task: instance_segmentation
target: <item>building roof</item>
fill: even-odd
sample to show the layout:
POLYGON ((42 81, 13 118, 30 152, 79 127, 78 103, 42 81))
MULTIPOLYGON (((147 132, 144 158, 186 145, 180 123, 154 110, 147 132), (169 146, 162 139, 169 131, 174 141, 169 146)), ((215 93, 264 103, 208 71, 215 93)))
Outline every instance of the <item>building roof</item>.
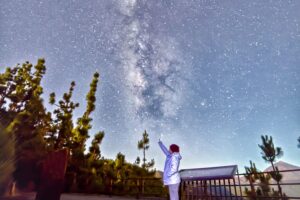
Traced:
POLYGON ((179 171, 182 180, 207 180, 225 179, 229 179, 233 178, 237 171, 237 165, 230 165, 228 166, 224 166, 212 167, 204 168, 184 169, 179 171))

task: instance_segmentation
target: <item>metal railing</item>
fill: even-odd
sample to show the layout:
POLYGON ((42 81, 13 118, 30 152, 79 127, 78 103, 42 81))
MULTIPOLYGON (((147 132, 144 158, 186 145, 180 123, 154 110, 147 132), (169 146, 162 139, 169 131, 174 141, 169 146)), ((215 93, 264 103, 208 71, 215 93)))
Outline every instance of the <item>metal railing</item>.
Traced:
MULTIPOLYGON (((216 199, 217 200, 226 199, 230 200, 241 199, 300 199, 300 169, 296 169, 294 170, 285 170, 279 171, 283 178, 279 183, 271 179, 268 181, 262 182, 258 181, 258 180, 252 183, 248 181, 245 177, 246 174, 241 174, 237 173, 232 179, 211 179, 202 180, 182 181, 180 191, 180 195, 181 199, 186 200, 203 199, 212 200, 216 199), (282 191, 282 195, 278 190, 278 183, 282 191), (291 179, 286 179, 287 176, 291 179)), ((273 172, 261 172, 254 175, 265 175, 270 174, 273 172)))
MULTIPOLYGON (((268 200, 272 199, 276 200, 281 199, 300 199, 300 169, 293 170, 285 170, 279 171, 283 177, 279 184, 282 190, 282 195, 277 194, 277 196, 271 195, 272 190, 278 191, 278 183, 272 179, 264 183, 257 181, 250 183, 245 177, 246 174, 238 173, 232 178, 226 179, 222 178, 218 179, 192 180, 182 180, 179 193, 182 200, 198 200, 202 199, 207 200, 223 200, 262 199, 268 200), (269 193, 264 193, 258 194, 257 191, 263 187, 270 189, 269 193), (250 193, 246 193, 247 189, 249 191, 255 191, 255 193, 250 193)), ((106 180, 106 184, 104 186, 103 184, 104 190, 99 193, 110 195, 121 195, 134 197, 138 199, 168 199, 168 191, 167 187, 163 186, 162 178, 140 177, 135 178, 119 179, 112 179, 106 180)), ((255 175, 266 175, 272 172, 262 172, 255 175)))

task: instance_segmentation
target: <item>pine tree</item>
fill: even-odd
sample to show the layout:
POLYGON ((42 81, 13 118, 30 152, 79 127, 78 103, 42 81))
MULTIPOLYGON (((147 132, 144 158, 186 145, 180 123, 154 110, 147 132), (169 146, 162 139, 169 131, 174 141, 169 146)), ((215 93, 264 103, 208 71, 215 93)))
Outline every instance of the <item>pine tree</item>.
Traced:
POLYGON ((75 138, 75 142, 77 146, 77 151, 81 152, 79 153, 84 153, 85 149, 85 143, 88 138, 89 138, 89 131, 92 127, 91 123, 92 119, 90 116, 93 111, 95 110, 96 94, 98 81, 99 77, 99 73, 97 72, 93 75, 93 79, 90 85, 90 89, 87 95, 86 94, 86 99, 87 103, 86 110, 83 115, 83 116, 78 119, 76 128, 74 130, 75 138))
POLYGON ((270 187, 270 181, 271 177, 270 174, 268 174, 260 173, 258 176, 259 181, 260 181, 259 185, 260 189, 257 192, 258 196, 261 196, 268 197, 271 190, 270 187))
POLYGON ((256 167, 255 162, 254 164, 251 160, 250 163, 250 167, 246 167, 245 165, 245 178, 249 181, 251 189, 251 191, 248 191, 246 187, 246 194, 252 199, 256 199, 256 191, 254 185, 254 184, 258 178, 258 172, 259 172, 257 168, 256 167))
MULTIPOLYGON (((80 180, 85 180, 88 175, 89 171, 90 171, 89 166, 88 156, 85 155, 85 146, 86 142, 89 137, 89 131, 92 127, 91 123, 92 119, 90 115, 95 110, 96 94, 98 81, 99 77, 99 73, 97 72, 93 74, 93 79, 90 85, 90 89, 86 96, 87 105, 84 113, 82 117, 78 118, 76 127, 72 131, 73 136, 72 141, 72 147, 70 159, 68 168, 69 172, 73 174, 73 187, 77 187, 76 183, 82 184, 80 180)), ((103 138, 104 134, 101 136, 102 133, 98 136, 103 138)))
POLYGON ((125 159, 125 155, 120 152, 119 152, 116 157, 115 162, 115 168, 116 172, 117 182, 119 182, 123 179, 125 178, 125 171, 124 167, 126 163, 125 159))
MULTIPOLYGON (((250 167, 245 167, 245 178, 249 181, 251 190, 250 192, 247 187, 246 189, 245 187, 245 192, 249 198, 250 199, 258 199, 265 198, 276 197, 280 196, 278 191, 274 191, 273 187, 271 192, 270 183, 270 179, 273 178, 272 173, 263 173, 258 170, 255 165, 251 160, 250 163, 250 167), (255 183, 258 183, 258 187, 256 189, 254 186, 255 183)), ((286 197, 285 193, 284 195, 283 193, 283 197, 286 197)))
POLYGON ((94 139, 92 140, 91 145, 89 148, 89 152, 86 156, 87 161, 86 172, 84 179, 86 180, 86 188, 91 188, 87 190, 96 191, 98 187, 98 190, 103 181, 103 177, 102 179, 101 174, 103 171, 103 166, 104 162, 101 158, 101 156, 100 145, 104 137, 104 133, 103 131, 94 135, 94 139))
POLYGON ((64 148, 69 148, 72 152, 73 146, 73 141, 74 137, 73 132, 72 133, 74 127, 73 122, 73 113, 76 108, 79 107, 79 103, 76 103, 72 101, 72 97, 75 85, 75 84, 74 80, 71 84, 68 92, 63 94, 63 98, 56 105, 56 97, 55 93, 51 93, 49 102, 51 105, 55 105, 57 108, 52 112, 56 115, 52 122, 51 131, 49 131, 46 139, 48 143, 48 148, 53 149, 51 150, 56 150, 64 148))
POLYGON ((26 186, 27 183, 31 181, 37 183, 38 177, 38 166, 39 162, 45 154, 45 147, 44 136, 49 129, 50 115, 46 110, 43 104, 43 100, 41 97, 43 90, 41 83, 42 78, 46 71, 45 63, 45 59, 39 59, 36 65, 34 66, 28 62, 13 68, 7 68, 4 74, 0 75, 1 94, 0 95, 0 104, 1 122, 5 124, 6 128, 5 129, 9 134, 13 134, 16 140, 16 157, 18 158, 16 162, 16 170, 14 175, 18 182, 19 186, 26 186))
POLYGON ((150 162, 146 163, 147 159, 146 158, 146 150, 148 150, 150 146, 149 144, 150 140, 149 142, 149 136, 146 130, 145 130, 143 134, 142 140, 138 141, 138 148, 139 150, 143 150, 143 157, 142 161, 143 161, 142 167, 145 169, 148 169, 154 166, 154 162, 153 158, 150 162))
POLYGON ((274 166, 274 163, 278 157, 279 159, 283 154, 283 152, 281 148, 279 147, 274 147, 272 136, 268 137, 270 136, 264 135, 266 136, 261 136, 262 141, 262 145, 258 145, 262 151, 261 153, 262 157, 266 162, 270 162, 272 166, 273 170, 273 171, 271 174, 272 177, 277 183, 280 196, 282 196, 282 191, 279 183, 282 177, 280 173, 279 172, 278 168, 274 166))
POLYGON ((100 145, 103 139, 105 134, 104 134, 103 130, 102 132, 100 132, 94 135, 94 139, 92 140, 91 145, 89 149, 89 156, 92 160, 93 161, 99 160, 101 157, 100 145))

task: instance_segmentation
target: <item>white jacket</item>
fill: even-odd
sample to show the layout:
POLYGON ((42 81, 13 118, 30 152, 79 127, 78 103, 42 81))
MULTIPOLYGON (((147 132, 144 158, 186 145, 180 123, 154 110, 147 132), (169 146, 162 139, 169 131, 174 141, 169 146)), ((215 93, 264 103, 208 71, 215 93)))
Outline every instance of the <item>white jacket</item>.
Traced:
POLYGON ((163 179, 164 185, 168 185, 180 183, 180 176, 178 171, 181 158, 182 158, 180 154, 176 152, 172 153, 169 152, 169 151, 161 141, 158 142, 158 143, 160 147, 166 156, 166 159, 164 168, 163 179))

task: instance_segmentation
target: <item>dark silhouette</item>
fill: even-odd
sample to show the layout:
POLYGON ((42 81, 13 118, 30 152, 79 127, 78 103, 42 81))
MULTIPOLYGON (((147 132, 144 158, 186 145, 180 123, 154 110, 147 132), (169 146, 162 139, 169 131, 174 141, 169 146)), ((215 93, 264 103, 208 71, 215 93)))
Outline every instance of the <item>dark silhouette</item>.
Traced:
MULTIPOLYGON (((149 136, 146 130, 145 130, 143 134, 142 140, 138 141, 138 148, 139 150, 143 150, 143 157, 142 161, 143 161, 142 167, 146 169, 146 168, 148 169, 154 166, 154 162, 153 158, 150 162, 146 163, 147 159, 146 158, 146 150, 148 150, 150 146, 149 143, 149 136)), ((140 158, 139 157, 136 159, 136 163, 139 163, 140 162, 140 158)))
POLYGON ((274 147, 272 136, 268 137, 270 136, 264 135, 266 136, 261 136, 262 141, 262 145, 258 145, 262 151, 261 154, 263 159, 266 161, 271 163, 273 170, 273 171, 271 174, 272 178, 277 182, 278 190, 281 197, 282 197, 282 190, 279 183, 282 178, 282 176, 279 172, 278 168, 274 166, 274 163, 278 157, 279 159, 283 154, 283 152, 281 148, 279 147, 274 147))

